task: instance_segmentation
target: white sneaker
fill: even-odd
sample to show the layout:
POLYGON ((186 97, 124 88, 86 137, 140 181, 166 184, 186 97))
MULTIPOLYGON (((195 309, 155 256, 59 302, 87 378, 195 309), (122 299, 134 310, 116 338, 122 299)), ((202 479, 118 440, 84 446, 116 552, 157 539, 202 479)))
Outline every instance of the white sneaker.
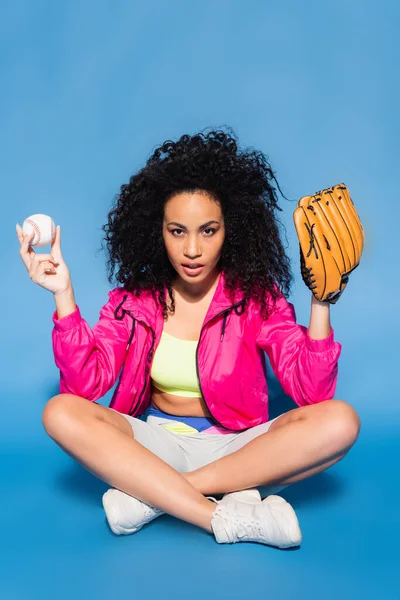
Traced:
MULTIPOLYGON (((128 535, 137 532, 142 526, 165 513, 161 510, 121 491, 117 489, 111 488, 104 493, 102 498, 102 502, 110 528, 116 535, 128 535)), ((262 501, 260 495, 257 489, 253 489, 225 494, 223 498, 237 498, 249 502, 253 500, 258 502, 262 501)), ((208 498, 218 502, 212 497, 206 497, 208 498)))
POLYGON ((110 528, 116 535, 128 535, 136 532, 145 524, 164 513, 164 512, 129 495, 117 489, 111 488, 103 494, 102 502, 110 528))
POLYGON ((284 498, 272 494, 261 501, 257 501, 254 494, 246 500, 239 497, 233 498, 231 494, 220 500, 212 516, 211 525, 213 532, 218 543, 234 543, 242 541, 255 542, 285 548, 301 545, 302 536, 297 517, 293 508, 284 498))

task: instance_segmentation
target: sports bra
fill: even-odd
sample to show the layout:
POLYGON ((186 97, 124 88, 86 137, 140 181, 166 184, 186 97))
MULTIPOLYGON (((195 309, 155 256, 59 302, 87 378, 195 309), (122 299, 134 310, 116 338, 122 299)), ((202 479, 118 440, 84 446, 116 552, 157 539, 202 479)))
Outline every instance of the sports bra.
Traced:
POLYGON ((158 389, 167 393, 179 396, 196 398, 201 396, 197 375, 196 366, 196 352, 198 341, 184 340, 175 337, 163 330, 160 342, 154 355, 151 372, 151 377, 153 385, 158 389))

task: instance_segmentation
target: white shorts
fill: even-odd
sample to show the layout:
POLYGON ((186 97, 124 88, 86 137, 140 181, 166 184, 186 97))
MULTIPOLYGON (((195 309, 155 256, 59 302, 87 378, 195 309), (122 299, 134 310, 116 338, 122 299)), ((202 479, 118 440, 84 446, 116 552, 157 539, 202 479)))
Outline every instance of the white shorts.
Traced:
MULTIPOLYGON (((150 414, 146 420, 119 413, 129 421, 133 431, 135 440, 163 460, 178 472, 189 472, 195 470, 220 458, 230 454, 241 448, 258 436, 268 431, 271 425, 279 416, 265 423, 253 427, 242 432, 223 434, 213 434, 200 432, 188 434, 176 433, 160 426, 166 423, 170 424, 172 420, 167 420, 150 414)), ((270 488, 267 486, 269 494, 281 489, 287 486, 275 486, 270 488)))

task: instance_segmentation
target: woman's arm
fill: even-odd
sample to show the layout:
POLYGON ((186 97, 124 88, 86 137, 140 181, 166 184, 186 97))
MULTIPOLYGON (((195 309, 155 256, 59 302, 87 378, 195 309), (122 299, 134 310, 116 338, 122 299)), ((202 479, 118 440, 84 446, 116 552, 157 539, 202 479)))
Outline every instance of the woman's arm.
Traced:
POLYGON ((101 397, 114 385, 124 361, 126 347, 129 336, 129 330, 125 319, 115 319, 114 312, 119 301, 115 292, 111 290, 108 294, 110 300, 100 309, 100 318, 93 328, 82 318, 78 304, 74 310, 71 296, 56 300, 57 308, 52 317, 54 325, 52 333, 52 340, 55 362, 60 371, 60 393, 70 393, 81 396, 91 401, 95 401, 101 397))
POLYGON ((54 298, 56 306, 58 320, 72 313, 76 310, 76 306, 73 287, 59 294, 55 293, 54 298))
POLYGON ((334 341, 334 331, 329 322, 329 307, 320 305, 321 303, 312 302, 310 325, 308 329, 304 325, 297 324, 294 306, 282 295, 276 302, 276 308, 269 318, 261 322, 256 342, 259 347, 265 351, 269 359, 273 370, 285 393, 292 397, 296 404, 300 406, 317 403, 334 397, 338 373, 338 362, 342 347, 340 343, 334 341))
POLYGON ((311 310, 310 321, 308 331, 310 338, 318 340, 327 338, 331 331, 330 316, 330 304, 319 302, 311 293, 311 310))

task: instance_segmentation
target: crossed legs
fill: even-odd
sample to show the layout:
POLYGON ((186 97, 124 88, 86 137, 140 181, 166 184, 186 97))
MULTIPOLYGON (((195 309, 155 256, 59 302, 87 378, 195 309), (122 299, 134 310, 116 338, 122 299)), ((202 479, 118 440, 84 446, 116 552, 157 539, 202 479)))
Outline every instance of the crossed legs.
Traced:
POLYGON ((330 400, 314 405, 298 408, 281 415, 271 426, 269 431, 252 440, 246 446, 195 471, 187 473, 179 473, 157 456, 135 441, 130 423, 119 413, 71 394, 60 394, 51 398, 44 409, 42 421, 47 434, 68 454, 93 474, 111 486, 154 506, 165 512, 211 532, 211 518, 216 505, 204 496, 249 488, 261 485, 287 485, 323 471, 343 458, 357 439, 360 428, 360 420, 355 410, 348 404, 340 400, 330 400))

